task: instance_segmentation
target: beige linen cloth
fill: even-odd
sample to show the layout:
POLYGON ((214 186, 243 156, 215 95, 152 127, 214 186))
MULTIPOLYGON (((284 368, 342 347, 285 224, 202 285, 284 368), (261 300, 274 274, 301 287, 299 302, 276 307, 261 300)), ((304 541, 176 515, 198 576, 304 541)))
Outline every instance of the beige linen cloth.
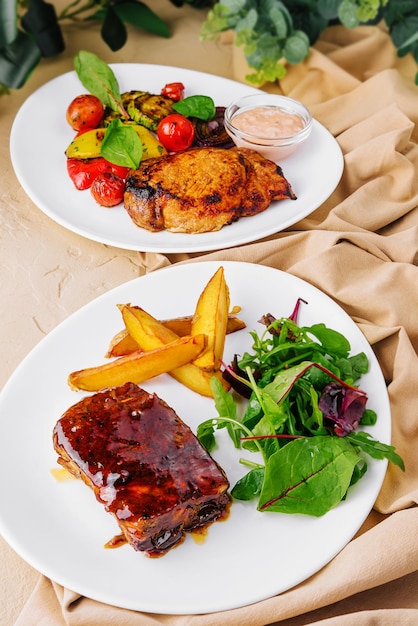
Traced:
MULTIPOLYGON (((344 154, 345 168, 340 184, 328 200, 310 216, 284 232, 250 245, 198 256, 193 262, 209 259, 246 261, 279 268, 311 283, 333 298, 359 325, 375 351, 387 382, 393 418, 393 443, 405 461, 405 473, 390 465, 374 509, 356 537, 322 570, 295 588, 257 604, 216 614, 181 616, 146 614, 119 609, 84 598, 42 577, 16 622, 16 626, 230 626, 280 624, 295 626, 306 624, 337 625, 418 625, 418 267, 418 88, 413 83, 414 64, 407 67, 407 77, 387 35, 378 28, 361 28, 350 32, 336 26, 325 33, 307 61, 291 69, 279 88, 286 94, 301 100, 310 107, 314 116, 336 136, 344 154)), ((190 259, 186 254, 169 256, 144 254, 145 265, 152 268, 190 259)), ((278 86, 264 86, 269 91, 279 90, 278 86)))

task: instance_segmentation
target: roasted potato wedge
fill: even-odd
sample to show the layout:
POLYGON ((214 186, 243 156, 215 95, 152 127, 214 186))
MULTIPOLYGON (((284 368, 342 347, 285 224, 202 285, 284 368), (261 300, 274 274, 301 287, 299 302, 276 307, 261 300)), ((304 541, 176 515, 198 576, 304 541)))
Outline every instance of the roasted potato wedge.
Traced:
MULTIPOLYGON (((108 358, 123 356, 139 350, 139 346, 129 334, 125 327, 115 335, 111 340, 105 356, 108 358)), ((179 336, 185 336, 191 334, 191 328, 193 316, 185 316, 183 317, 173 318, 165 320, 161 320, 162 324, 174 332, 179 336)), ((246 323, 231 313, 228 317, 226 333, 233 333, 246 328, 246 323)))
POLYGON ((98 391, 102 389, 121 385, 127 382, 132 382, 137 384, 171 370, 175 371, 191 361, 204 349, 206 342, 206 336, 202 334, 197 336, 175 337, 171 342, 162 343, 147 351, 139 351, 99 366, 82 369, 71 373, 68 378, 68 384, 74 390, 98 391))
MULTIPOLYGON (((140 307, 133 306, 128 305, 119 305, 127 331, 139 346, 145 351, 157 349, 168 343, 172 342, 179 337, 172 331, 140 307)), ((216 376, 224 385, 228 390, 229 386, 223 378, 220 371, 214 372, 207 372, 196 366, 192 363, 188 363, 179 367, 170 369, 168 373, 179 382, 201 395, 209 397, 213 397, 210 381, 212 376, 216 376)))
POLYGON ((207 343, 206 347, 194 361, 195 365, 207 371, 215 371, 219 369, 224 349, 230 301, 229 290, 225 280, 224 272, 224 268, 221 266, 207 283, 198 300, 192 322, 191 335, 205 334, 207 337, 207 343))

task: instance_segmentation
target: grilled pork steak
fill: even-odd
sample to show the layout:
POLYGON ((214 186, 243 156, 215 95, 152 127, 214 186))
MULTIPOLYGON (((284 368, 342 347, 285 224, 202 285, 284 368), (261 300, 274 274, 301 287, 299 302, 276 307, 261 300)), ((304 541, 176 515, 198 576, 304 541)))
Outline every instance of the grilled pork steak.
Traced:
POLYGON ((97 500, 115 517, 125 540, 136 550, 143 551, 149 556, 160 556, 184 540, 185 532, 204 526, 226 514, 230 500, 228 492, 229 484, 223 471, 202 446, 190 429, 165 402, 132 383, 126 384, 88 396, 69 408, 58 421, 53 432, 54 447, 59 456, 58 462, 75 476, 82 479, 94 492, 97 500))
POLYGON ((297 198, 279 166, 253 150, 242 148, 223 149, 219 148, 197 148, 144 161, 137 170, 131 170, 128 174, 124 199, 124 206, 134 223, 138 226, 154 232, 165 230, 186 233, 199 233, 216 231, 242 217, 254 215, 263 211, 275 200, 297 198))

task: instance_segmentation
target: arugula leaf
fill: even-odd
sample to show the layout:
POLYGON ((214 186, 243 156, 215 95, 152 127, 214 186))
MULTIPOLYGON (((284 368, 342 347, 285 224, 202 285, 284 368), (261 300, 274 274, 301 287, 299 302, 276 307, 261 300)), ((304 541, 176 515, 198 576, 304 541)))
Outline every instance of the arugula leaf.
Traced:
POLYGON ((75 70, 81 82, 86 89, 101 100, 104 106, 108 106, 113 110, 120 113, 127 118, 129 117, 124 108, 121 98, 118 82, 110 66, 93 53, 81 50, 74 58, 74 64, 75 70))
POLYGON ((125 124, 119 119, 114 119, 108 127, 104 136, 101 147, 101 155, 110 162, 121 166, 125 166, 133 169, 137 169, 142 157, 142 142, 135 130, 131 125, 125 124))
POLYGON ((222 419, 218 421, 218 428, 226 427, 231 438, 236 448, 240 447, 239 435, 240 433, 234 425, 237 420, 237 407, 231 395, 226 392, 221 382, 216 377, 212 377, 210 383, 214 396, 215 406, 221 418, 230 418, 231 421, 222 421, 222 419))
POLYGON ((404 471, 405 469, 404 463, 401 457, 397 454, 394 446, 383 443, 373 439, 370 434, 362 431, 351 433, 344 438, 349 441, 373 458, 381 460, 385 458, 404 471))
POLYGON ((325 436, 308 438, 301 438, 293 440, 270 457, 267 464, 263 486, 257 508, 261 511, 273 511, 285 513, 295 513, 306 514, 319 517, 323 515, 340 502, 346 493, 350 484, 355 467, 361 460, 354 447, 345 439, 325 436))

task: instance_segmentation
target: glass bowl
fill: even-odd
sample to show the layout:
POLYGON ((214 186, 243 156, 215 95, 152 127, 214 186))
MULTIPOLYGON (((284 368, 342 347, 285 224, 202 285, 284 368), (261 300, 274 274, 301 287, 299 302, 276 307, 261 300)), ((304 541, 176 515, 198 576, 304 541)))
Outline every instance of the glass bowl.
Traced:
POLYGON ((251 148, 270 160, 277 161, 287 156, 302 145, 311 133, 312 125, 312 116, 309 110, 300 102, 285 96, 263 93, 241 97, 226 108, 224 118, 225 128, 237 147, 251 148))

